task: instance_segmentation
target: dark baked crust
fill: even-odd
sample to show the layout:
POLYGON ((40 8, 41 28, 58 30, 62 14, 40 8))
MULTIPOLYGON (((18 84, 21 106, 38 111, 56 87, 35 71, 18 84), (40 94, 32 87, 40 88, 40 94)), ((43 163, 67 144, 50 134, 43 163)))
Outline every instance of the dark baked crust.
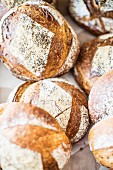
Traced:
POLYGON ((112 0, 108 3, 103 1, 95 0, 82 0, 78 2, 79 1, 73 0, 69 0, 69 12, 70 14, 77 23, 82 26, 89 31, 94 34, 99 35, 111 32, 113 32, 113 26, 112 28, 113 20, 113 16, 112 18, 113 13, 113 9, 112 0), (75 6, 79 6, 77 10, 75 9, 74 5, 75 3, 75 6), (81 7, 79 4, 82 2, 83 3, 81 7), (80 7, 83 10, 79 10, 80 7))
MULTIPOLYGON (((107 46, 113 47, 113 38, 112 34, 106 34, 104 38, 104 35, 96 38, 95 39, 90 41, 86 43, 82 46, 80 55, 75 66, 74 71, 74 76, 77 81, 82 88, 84 89, 87 94, 89 94, 91 89, 94 84, 98 79, 99 78, 104 74, 101 73, 102 69, 101 67, 99 71, 99 62, 98 60, 96 64, 94 64, 97 66, 97 70, 96 68, 95 71, 92 71, 92 68, 93 60, 96 55, 99 48, 103 47, 104 50, 107 46)), ((102 58, 104 58, 103 54, 100 55, 100 60, 102 60, 103 64, 104 66, 106 62, 107 61, 102 58)), ((108 68, 107 72, 113 69, 112 66, 109 65, 109 70, 108 68)), ((111 59, 110 63, 113 59, 112 58, 112 54, 111 52, 110 61, 111 59)), ((108 54, 107 54, 108 56, 110 55, 108 54)))
MULTIPOLYGON (((20 6, 14 9, 13 10, 9 16, 5 16, 3 20, 2 21, 2 41, 1 45, 3 53, 3 55, 1 58, 5 64, 9 67, 13 74, 22 79, 31 80, 38 80, 50 77, 58 76, 63 74, 68 71, 73 65, 75 63, 78 56, 79 50, 79 44, 77 38, 76 33, 71 30, 73 29, 70 28, 65 20, 58 11, 56 11, 53 7, 46 3, 37 2, 36 4, 32 3, 27 3, 20 6), (32 72, 31 69, 26 68, 26 66, 17 59, 17 54, 16 56, 9 51, 9 47, 14 39, 15 38, 15 34, 16 26, 19 22, 19 18, 21 15, 25 15, 30 17, 32 20, 34 22, 41 25, 44 28, 52 32, 54 35, 51 42, 50 47, 49 53, 47 55, 47 63, 43 67, 43 63, 42 59, 36 59, 40 64, 38 62, 37 65, 39 64, 39 70, 42 64, 43 71, 42 70, 41 75, 38 76, 36 72, 38 67, 38 66, 34 69, 34 67, 35 66, 31 64, 32 70, 35 70, 35 73, 32 72), (54 14, 51 14, 51 10, 52 12, 54 14), (49 7, 50 13, 48 10, 49 7)), ((47 44, 45 40, 45 43, 49 46, 50 41, 47 37, 47 44)), ((22 43, 21 41, 19 42, 18 40, 18 43, 22 43)), ((28 58, 32 56, 27 56, 28 58)), ((46 62, 46 60, 43 61, 46 62)), ((39 74, 40 70, 38 73, 39 74)))
MULTIPOLYGON (((52 156, 52 152, 64 143, 65 144, 63 147, 65 153, 66 151, 68 155, 64 158, 69 157, 71 150, 71 146, 69 141, 67 137, 55 119, 48 113, 42 109, 36 107, 28 104, 16 103, 10 103, 5 105, 4 109, 4 105, 0 105, 1 109, 3 107, 2 111, 0 110, 0 114, 3 114, 2 118, 0 118, 0 127, 2 135, 10 142, 14 144, 15 144, 21 148, 28 149, 34 152, 40 153, 42 158, 42 160, 43 170, 47 170, 52 169, 58 170, 60 169, 58 165, 59 162, 52 156), (28 121, 27 121, 28 123, 31 119, 35 119, 40 122, 43 121, 47 127, 43 126, 42 124, 40 127, 40 123, 36 125, 23 123, 24 124, 19 123, 22 117, 22 113, 24 113, 23 116, 24 121, 27 117, 28 121), (12 125, 12 121, 14 125, 14 123, 18 118, 18 124, 15 124, 15 126, 12 125), (6 127, 4 129, 4 122, 6 123, 6 127), (55 130, 51 129, 50 127, 55 127, 55 130)), ((37 168, 38 170, 38 166, 37 164, 37 168)), ((10 165, 13 166, 13 165, 14 164, 10 165)))
MULTIPOLYGON (((81 111, 81 108, 84 107, 87 109, 87 101, 86 97, 83 92, 82 92, 74 86, 62 80, 62 81, 61 81, 53 79, 50 80, 59 86, 64 90, 71 95, 72 99, 72 104, 70 116, 66 129, 66 135, 68 136, 72 143, 74 143, 78 141, 86 134, 89 124, 89 122, 88 113, 84 114, 85 110, 81 111), (84 120, 82 119, 85 119, 85 121, 83 125, 82 124, 83 128, 80 133, 81 134, 78 134, 79 128, 80 130, 81 122, 83 122, 84 120)), ((39 98, 41 99, 39 100, 43 100, 43 98, 40 98, 40 92, 41 84, 43 84, 43 81, 39 81, 41 82, 32 83, 34 82, 27 82, 19 86, 14 94, 9 99, 9 101, 18 102, 20 101, 34 104, 38 102, 39 98), (29 90, 26 88, 33 87, 33 83, 35 87, 30 90, 30 94, 29 95, 29 90), (21 97, 24 96, 25 98, 25 99, 21 97)), ((65 111, 61 110, 61 113, 54 117, 58 120, 58 121, 60 124, 59 117, 62 113, 62 116, 68 108, 68 106, 65 106, 65 111)), ((45 99, 48 101, 49 100, 50 100, 49 97, 45 99)), ((51 103, 54 99, 53 100, 51 97, 51 101, 49 101, 51 103)), ((65 120, 65 114, 64 116, 64 122, 65 120)), ((55 109, 54 107, 53 109, 55 109)), ((46 92, 47 94, 47 91, 46 92)), ((59 92, 60 94, 60 91, 59 92)), ((55 113, 55 110, 54 111, 55 113)), ((87 113, 87 110, 86 111, 87 113)))

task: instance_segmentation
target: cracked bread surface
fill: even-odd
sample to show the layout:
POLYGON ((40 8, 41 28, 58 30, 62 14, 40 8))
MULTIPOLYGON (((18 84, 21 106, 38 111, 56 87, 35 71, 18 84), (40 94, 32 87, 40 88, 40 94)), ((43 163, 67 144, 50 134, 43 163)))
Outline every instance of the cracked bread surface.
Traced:
POLYGON ((74 143, 78 141, 84 136, 87 131, 89 124, 89 119, 87 105, 87 99, 83 92, 82 92, 76 87, 70 83, 69 84, 66 80, 55 78, 51 78, 53 79, 47 79, 37 82, 27 82, 23 84, 18 87, 12 92, 11 97, 9 95, 9 101, 14 101, 19 102, 30 103, 34 105, 38 106, 48 111, 52 116, 56 118, 62 128, 70 139, 72 143, 74 143))

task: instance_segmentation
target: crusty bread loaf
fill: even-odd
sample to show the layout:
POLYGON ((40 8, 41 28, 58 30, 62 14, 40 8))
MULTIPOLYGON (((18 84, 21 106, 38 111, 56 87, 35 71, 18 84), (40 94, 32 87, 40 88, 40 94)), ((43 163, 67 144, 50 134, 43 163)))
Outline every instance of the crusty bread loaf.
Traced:
POLYGON ((3 170, 10 170, 14 169, 23 170, 58 170, 62 169, 69 159, 70 157, 71 150, 71 146, 69 141, 67 137, 55 119, 48 113, 42 109, 36 107, 28 104, 16 103, 11 103, 0 106, 0 108, 4 107, 0 111, 1 116, 0 117, 0 160, 2 167, 3 170))
POLYGON ((113 32, 113 1, 111 0, 77 0, 69 0, 69 11, 71 15, 78 23, 89 31, 90 31, 95 34, 99 34, 98 35, 107 33, 112 32, 113 32))
POLYGON ((79 45, 76 33, 72 29, 67 23, 61 14, 53 7, 47 3, 43 1, 38 1, 36 2, 28 2, 10 10, 2 19, 1 24, 1 47, 3 51, 3 56, 1 57, 3 61, 12 72, 13 74, 22 79, 31 80, 37 80, 57 76, 61 75, 68 71, 73 65, 76 61, 79 51, 79 45))
POLYGON ((82 92, 77 88, 63 79, 58 79, 52 78, 54 79, 48 79, 34 83, 32 82, 27 82, 21 85, 15 90, 14 91, 9 100, 19 102, 30 103, 46 110, 54 117, 55 117, 64 131, 71 141, 73 143, 77 142, 78 141, 84 136, 87 131, 89 124, 89 119, 87 105, 87 100, 83 92, 82 92))
POLYGON ((111 117, 109 117, 104 120, 102 120, 95 125, 94 125, 90 131, 89 136, 89 142, 90 148, 94 155, 97 161, 106 167, 111 168, 113 168, 113 116, 111 117))
POLYGON ((80 57, 79 57, 74 69, 74 74, 75 78, 80 85, 86 92, 88 94, 89 94, 92 87, 97 80, 104 74, 112 70, 113 70, 113 34, 106 34, 101 36, 100 36, 84 44, 81 50, 80 57))
MULTIPOLYGON (((3 5, 4 3, 5 7, 6 5, 8 9, 10 9, 16 6, 21 5, 21 4, 26 2, 30 0, 1 0, 0 0, 3 5)), ((42 0, 49 3, 55 6, 56 6, 56 4, 57 0, 42 0)), ((33 2, 34 1, 35 2, 40 0, 31 0, 33 2)))
POLYGON ((97 81, 92 88, 89 96, 89 102, 88 100, 89 110, 90 116, 93 123, 95 123, 106 117, 110 115, 113 115, 113 71, 110 72, 104 75, 100 78, 97 81))
MULTIPOLYGON (((21 4, 26 2, 27 1, 29 0, 0 0, 0 20, 4 14, 10 9, 16 6, 21 5, 21 4)), ((49 3, 55 7, 57 7, 57 0, 43 0, 49 3)), ((38 0, 30 0, 33 1, 40 1, 38 0)))

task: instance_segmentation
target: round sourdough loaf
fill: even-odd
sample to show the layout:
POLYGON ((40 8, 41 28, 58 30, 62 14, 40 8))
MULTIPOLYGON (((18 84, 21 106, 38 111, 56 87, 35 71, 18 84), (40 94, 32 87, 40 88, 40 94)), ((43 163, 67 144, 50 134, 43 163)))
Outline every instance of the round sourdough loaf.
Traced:
POLYGON ((22 79, 31 80, 37 80, 52 77, 59 76, 69 71, 76 61, 79 51, 79 45, 76 33, 72 29, 67 23, 61 14, 53 7, 49 4, 43 1, 39 1, 35 2, 28 2, 12 9, 2 18, 1 23, 1 46, 3 53, 2 60, 12 72, 16 76, 22 79))
POLYGON ((88 30, 95 34, 103 34, 111 32, 113 32, 113 0, 70 0, 69 3, 69 11, 72 17, 82 26, 88 30))
POLYGON ((88 100, 89 107, 89 111, 92 122, 95 123, 101 120, 102 119, 106 118, 108 116, 113 115, 113 71, 110 72, 104 75, 100 78, 97 81, 92 88, 89 96, 89 102, 88 100))
POLYGON ((103 165, 104 166, 109 168, 113 168, 113 116, 112 116, 108 118, 107 118, 104 120, 102 120, 95 125, 94 125, 90 131, 89 136, 89 142, 90 148, 94 155, 97 161, 103 165))
POLYGON ((74 76, 77 81, 87 94, 89 94, 92 87, 97 80, 104 74, 112 70, 113 70, 113 34, 107 34, 100 36, 95 39, 84 44, 81 50, 80 56, 75 66, 74 71, 74 76))
POLYGON ((66 81, 62 79, 52 78, 54 79, 46 79, 38 82, 32 83, 34 82, 27 82, 21 85, 13 91, 10 97, 9 98, 10 101, 22 102, 26 103, 30 103, 48 111, 52 116, 56 118, 56 119, 71 141, 73 143, 77 142, 78 141, 86 134, 88 127, 89 123, 89 119, 87 105, 87 100, 83 92, 82 92, 77 88, 71 84, 66 81))
MULTIPOLYGON (((14 7, 22 4, 23 3, 27 2, 29 0, 0 0, 0 20, 4 14, 10 9, 14 7)), ((57 0, 44 0, 44 1, 49 3, 55 7, 57 7, 57 0)), ((40 1, 38 0, 30 0, 33 1, 40 1)))
POLYGON ((28 104, 16 103, 10 103, 8 104, 0 105, 0 115, 1 113, 0 120, 0 156, 1 166, 3 170, 15 169, 22 170, 58 170, 62 169, 69 159, 70 157, 71 150, 71 146, 69 141, 67 137, 55 119, 48 113, 42 109, 36 107, 28 104))

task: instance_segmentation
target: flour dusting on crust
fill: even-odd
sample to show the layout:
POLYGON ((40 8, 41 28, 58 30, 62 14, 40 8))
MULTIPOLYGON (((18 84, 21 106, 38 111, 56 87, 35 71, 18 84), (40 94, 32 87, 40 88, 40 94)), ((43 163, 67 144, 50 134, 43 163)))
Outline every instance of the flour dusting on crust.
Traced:
POLYGON ((92 62, 92 66, 91 73, 93 76, 99 75, 100 76, 108 72, 113 69, 113 46, 102 46, 104 47, 99 47, 96 52, 92 62))
POLYGON ((28 0, 1 0, 2 3, 6 5, 9 10, 11 8, 17 6, 27 1, 28 0))
POLYGON ((56 84, 57 83, 50 81, 55 79, 48 79, 46 80, 40 81, 40 83, 39 96, 40 97, 36 98, 36 93, 38 96, 37 90, 36 91, 33 89, 37 89, 36 87, 39 86, 39 84, 35 83, 29 86, 22 96, 21 97, 20 101, 24 101, 25 103, 29 103, 31 101, 31 97, 29 95, 31 91, 34 91, 34 99, 32 96, 32 104, 37 106, 45 110, 51 114, 52 116, 56 118, 62 127, 64 131, 65 131, 68 124, 69 118, 70 120, 70 115, 72 107, 72 96, 62 88, 56 84))
POLYGON ((1 152, 1 164, 3 169, 12 170, 25 170, 23 169, 30 170, 43 170, 43 168, 41 154, 25 148, 21 148, 21 147, 14 144, 9 141, 4 137, 0 135, 1 136, 0 138, 1 144, 0 142, 1 148, 0 146, 1 152))
POLYGON ((100 10, 103 12, 113 11, 113 1, 111 0, 106 0, 102 6, 101 6, 100 10))
POLYGON ((8 118, 6 117, 10 115, 7 115, 7 112, 10 112, 8 111, 12 112, 10 109, 10 107, 7 107, 4 112, 5 113, 1 115, 1 119, 3 116, 4 121, 2 123, 2 127, 0 124, 0 128, 3 128, 1 129, 20 125, 22 126, 23 125, 28 125, 41 126, 45 128, 50 129, 55 131, 57 130, 56 127, 53 126, 46 123, 45 119, 43 117, 41 118, 37 118, 33 115, 31 114, 27 114, 23 111, 20 111, 18 116, 16 118, 12 119, 10 119, 10 122, 7 122, 7 120, 8 118))
POLYGON ((66 163, 67 163, 69 159, 70 151, 66 152, 68 151, 66 151, 68 147, 65 143, 61 143, 63 144, 61 145, 56 149, 52 152, 52 155, 58 163, 59 169, 62 169, 66 163))
POLYGON ((70 94, 64 90, 59 86, 55 83, 54 83, 49 80, 46 80, 42 81, 40 88, 40 94, 38 102, 37 100, 37 105, 42 108, 48 111, 53 117, 58 117, 56 118, 60 119, 60 122, 59 122, 63 129, 66 129, 68 122, 70 118, 70 116, 72 105, 72 98, 70 94))
POLYGON ((99 39, 107 39, 113 37, 113 34, 106 34, 99 36, 99 39))
MULTIPOLYGON (((113 147, 113 134, 109 134, 111 133, 102 135, 100 133, 100 137, 96 138, 96 140, 94 142, 94 148, 95 150, 102 149, 109 147, 113 147)), ((112 131, 113 133, 113 130, 112 131)))
POLYGON ((12 55, 16 57, 19 62, 20 63, 25 66, 25 68, 29 70, 34 74, 37 76, 40 76, 41 74, 45 69, 45 67, 47 63, 49 53, 52 40, 53 36, 54 38, 54 33, 50 32, 50 31, 39 24, 31 19, 30 17, 25 14, 21 14, 19 17, 19 19, 17 27, 15 36, 10 45, 10 51, 12 54, 12 55))
POLYGON ((109 18, 102 17, 102 21, 103 20, 106 31, 107 32, 108 31, 109 32, 113 32, 113 19, 109 18))
POLYGON ((89 124, 89 119, 88 110, 83 104, 83 107, 82 105, 80 109, 81 113, 81 117, 79 129, 76 135, 72 140, 74 142, 76 142, 80 140, 83 135, 84 135, 88 128, 89 124))
POLYGON ((93 122, 96 122, 106 118, 106 117, 111 116, 113 115, 113 80, 112 71, 104 75, 100 78, 99 79, 94 85, 92 89, 91 90, 89 97, 89 109, 91 118, 93 122))
POLYGON ((83 0, 73 0, 71 5, 70 6, 70 11, 73 16, 77 15, 77 16, 81 18, 85 16, 87 17, 88 16, 89 18, 90 14, 86 6, 86 5, 83 0))

